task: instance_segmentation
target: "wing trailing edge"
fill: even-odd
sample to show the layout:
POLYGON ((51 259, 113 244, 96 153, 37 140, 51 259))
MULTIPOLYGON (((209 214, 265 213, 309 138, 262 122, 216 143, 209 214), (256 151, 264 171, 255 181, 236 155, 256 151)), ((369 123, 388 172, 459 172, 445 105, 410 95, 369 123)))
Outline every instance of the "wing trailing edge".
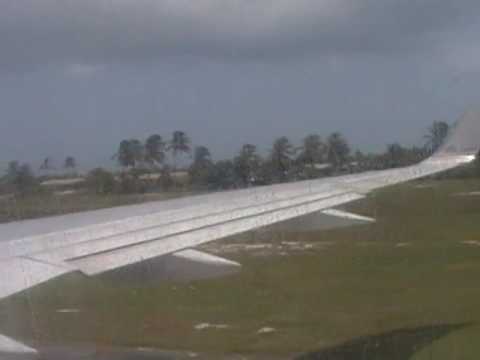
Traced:
POLYGON ((138 279, 147 283, 165 280, 172 281, 186 281, 206 279, 221 277, 237 273, 241 269, 241 264, 227 259, 193 249, 189 249, 157 257, 130 265, 111 271, 111 267, 106 262, 104 267, 97 263, 95 267, 88 267, 89 263, 80 263, 79 270, 89 275, 95 275, 106 273, 107 277, 117 277, 123 281, 126 281, 138 279))
POLYGON ((341 210, 333 209, 327 209, 318 212, 296 218, 280 223, 273 225, 267 230, 277 232, 307 232, 327 230, 331 229, 348 227, 358 225, 370 224, 377 221, 373 218, 356 214, 341 210))
POLYGON ((0 261, 0 285, 0 299, 4 298, 29 288, 43 283, 53 278, 55 278, 70 272, 74 270, 65 265, 48 263, 36 259, 24 257, 19 257, 0 261))

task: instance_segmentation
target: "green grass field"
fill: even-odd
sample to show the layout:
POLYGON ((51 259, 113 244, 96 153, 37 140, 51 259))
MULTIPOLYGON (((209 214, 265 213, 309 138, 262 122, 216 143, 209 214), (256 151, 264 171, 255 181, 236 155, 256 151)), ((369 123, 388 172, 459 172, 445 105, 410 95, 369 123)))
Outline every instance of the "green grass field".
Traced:
POLYGON ((30 194, 26 196, 0 198, 0 223, 59 215, 70 213, 127 205, 142 203, 152 201, 164 200, 197 194, 199 192, 177 191, 141 194, 112 194, 100 195, 86 191, 64 196, 57 196, 50 192, 46 192, 35 194, 30 194))
MULTIPOLYGON (((93 343, 101 345, 142 346, 195 351, 209 354, 209 359, 235 353, 288 358, 306 354, 303 359, 479 359, 480 353, 480 196, 453 196, 458 192, 480 191, 480 182, 443 180, 408 184, 376 193, 367 200, 349 205, 347 209, 378 218, 376 224, 332 231, 303 234, 272 234, 269 241, 285 240, 289 235, 297 241, 322 242, 328 245, 285 256, 255 257, 242 253, 232 257, 245 266, 239 274, 223 279, 181 284, 166 283, 142 286, 96 278, 88 279, 76 273, 3 301, 0 307, 0 333, 41 343, 93 343), (196 330, 194 326, 201 323, 226 324, 229 328, 196 330), (81 313, 58 313, 57 309, 78 308, 81 313), (263 327, 275 328, 275 332, 263 334, 256 333, 263 327)), ((255 235, 243 236, 252 239, 255 235)))

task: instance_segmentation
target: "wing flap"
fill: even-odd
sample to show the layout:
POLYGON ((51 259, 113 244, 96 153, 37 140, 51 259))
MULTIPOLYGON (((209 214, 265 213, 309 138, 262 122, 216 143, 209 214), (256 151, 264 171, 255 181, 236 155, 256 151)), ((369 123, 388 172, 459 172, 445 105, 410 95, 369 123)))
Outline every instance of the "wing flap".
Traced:
POLYGON ((346 191, 328 183, 310 181, 301 185, 293 184, 272 185, 268 187, 217 193, 209 195, 191 197, 188 205, 184 204, 184 199, 157 202, 153 204, 134 205, 120 209, 115 208, 20 222, 21 227, 14 224, 0 224, 0 232, 5 242, 0 243, 0 259, 53 251, 77 245, 88 244, 93 241, 99 243, 103 240, 114 239, 119 242, 121 235, 159 228, 175 231, 185 231, 196 226, 217 222, 230 217, 251 215, 255 213, 298 203, 337 195, 346 191), (28 233, 32 234, 10 239, 11 233, 28 233), (110 214, 113 218, 118 211, 120 217, 117 221, 110 219, 110 214), (96 222, 106 216, 111 221, 96 222), (45 227, 53 230, 45 232, 45 227), (36 228, 43 229, 37 232, 36 228), (61 228, 55 232, 55 228, 61 228))
POLYGON ((0 260, 0 299, 40 284, 57 277, 72 271, 67 265, 63 266, 62 265, 52 264, 34 259, 21 257, 23 258, 14 258, 6 260, 0 260))
POLYGON ((210 254, 192 249, 188 249, 164 257, 164 271, 162 275, 164 279, 175 281, 185 281, 206 279, 210 279, 234 274, 239 272, 241 268, 241 264, 237 262, 210 254))
MULTIPOLYGON (((135 285, 155 283, 166 280, 171 281, 187 281, 217 278, 237 273, 241 267, 239 263, 226 259, 203 252, 191 249, 187 249, 176 253, 161 256, 105 273, 102 276, 112 279, 117 279, 125 283, 130 283, 135 285)), ((84 268, 80 268, 81 271, 92 273, 91 269, 84 268)))
POLYGON ((37 354, 36 350, 22 343, 16 341, 12 339, 0 334, 0 354, 4 353, 5 354, 37 354))
POLYGON ((272 225, 269 229, 270 231, 281 232, 307 232, 325 230, 352 226, 357 225, 367 224, 375 222, 375 219, 368 217, 340 210, 332 209, 328 209, 296 218, 272 225))
MULTIPOLYGON (((201 217, 189 220, 185 220, 143 228, 139 230, 122 233, 114 236, 99 238, 74 244, 70 244, 36 254, 34 256, 44 258, 45 256, 51 261, 66 261, 111 251, 117 249, 121 249, 165 238, 180 237, 185 233, 192 233, 202 229, 211 229, 208 242, 225 236, 219 236, 215 238, 215 229, 221 224, 234 224, 245 219, 254 219, 266 214, 279 213, 284 214, 289 213, 291 218, 305 213, 301 212, 296 216, 296 209, 301 209, 302 205, 311 203, 324 204, 326 208, 331 204, 336 205, 338 200, 345 202, 344 197, 349 200, 364 197, 361 195, 350 193, 342 189, 334 192, 330 191, 326 194, 322 192, 298 196, 289 199, 259 204, 244 208, 240 208, 225 212, 211 212, 201 217)), ((165 251, 160 254, 154 254, 154 256, 175 252, 182 249, 199 245, 198 242, 189 243, 181 247, 177 247, 183 242, 174 242, 171 247, 165 247, 165 251)), ((253 221, 254 227, 264 226, 277 221, 271 219, 268 224, 263 225, 262 221, 253 221)), ((238 233, 236 229, 232 227, 232 233, 226 236, 238 233)), ((249 227, 243 232, 253 229, 249 227)))
POLYGON ((176 252, 186 248, 191 248, 207 242, 238 234, 258 228, 301 216, 347 202, 363 198, 363 196, 355 193, 349 193, 321 200, 308 202, 276 210, 223 222, 209 226, 201 227, 188 231, 161 238, 103 252, 66 260, 72 267, 84 269, 86 274, 93 275, 150 259, 158 256, 176 252))

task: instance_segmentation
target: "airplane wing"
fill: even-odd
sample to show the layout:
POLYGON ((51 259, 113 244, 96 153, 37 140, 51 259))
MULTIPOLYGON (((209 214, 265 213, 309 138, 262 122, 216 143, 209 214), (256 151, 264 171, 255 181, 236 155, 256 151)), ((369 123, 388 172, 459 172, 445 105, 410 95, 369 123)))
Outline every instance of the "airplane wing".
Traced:
POLYGON ((479 150, 480 134, 480 115, 472 112, 465 114, 457 124, 443 147, 428 159, 414 166, 330 178, 216 193, 173 200, 99 210, 35 220, 24 221, 0 225, 0 299, 67 273, 77 271, 90 276, 133 265, 144 261, 159 260, 159 275, 187 277, 194 274, 200 278, 234 271, 240 267, 237 263, 192 249, 198 245, 273 224, 286 224, 299 227, 312 226, 318 229, 342 226, 374 220, 333 209, 339 205, 363 198, 376 189, 441 172, 472 161, 479 150))

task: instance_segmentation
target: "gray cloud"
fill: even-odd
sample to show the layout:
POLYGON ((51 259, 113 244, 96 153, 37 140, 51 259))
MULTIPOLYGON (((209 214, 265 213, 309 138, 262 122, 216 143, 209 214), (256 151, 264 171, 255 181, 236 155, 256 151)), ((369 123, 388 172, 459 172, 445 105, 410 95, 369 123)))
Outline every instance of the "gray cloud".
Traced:
POLYGON ((0 65, 4 67, 23 65, 68 64, 86 64, 93 65, 120 62, 154 61, 171 56, 197 56, 218 59, 274 59, 307 56, 312 54, 331 55, 365 53, 382 54, 420 52, 434 49, 444 34, 459 31, 473 23, 480 8, 478 0, 425 0, 421 1, 385 0, 266 0, 258 1, 238 0, 3 0, 0 15, 0 65))

